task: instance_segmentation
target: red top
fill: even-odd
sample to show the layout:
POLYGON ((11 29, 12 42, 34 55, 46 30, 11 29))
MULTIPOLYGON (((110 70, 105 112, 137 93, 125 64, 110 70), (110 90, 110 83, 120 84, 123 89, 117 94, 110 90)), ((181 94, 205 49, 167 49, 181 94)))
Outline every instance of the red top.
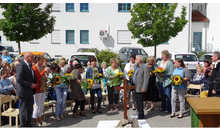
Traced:
POLYGON ((47 71, 43 70, 40 74, 40 72, 36 66, 34 65, 32 68, 34 72, 37 82, 37 84, 36 91, 34 92, 38 93, 42 92, 41 89, 41 78, 45 75, 43 74, 47 71))

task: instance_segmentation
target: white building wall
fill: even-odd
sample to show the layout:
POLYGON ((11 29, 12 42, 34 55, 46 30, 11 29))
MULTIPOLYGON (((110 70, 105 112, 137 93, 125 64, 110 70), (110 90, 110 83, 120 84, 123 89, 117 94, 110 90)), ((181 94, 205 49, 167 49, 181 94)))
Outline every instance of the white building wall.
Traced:
MULTIPOLYGON (((82 47, 89 48, 97 48, 100 50, 109 48, 113 50, 114 52, 118 52, 120 48, 125 46, 138 47, 142 47, 142 45, 137 44, 137 39, 131 39, 131 44, 118 44, 117 42, 118 30, 128 30, 127 24, 131 17, 130 12, 118 12, 118 3, 89 3, 89 12, 80 12, 80 3, 75 3, 74 8, 75 6, 75 12, 66 12, 66 3, 60 3, 60 12, 53 12, 52 15, 56 17, 56 21, 55 30, 60 30, 60 38, 61 44, 51 44, 51 33, 42 38, 33 42, 39 42, 39 44, 35 44, 28 42, 21 42, 21 51, 45 51, 49 53, 53 57, 56 55, 61 55, 68 58, 70 54, 77 51, 77 49, 82 47), (66 30, 75 30, 75 44, 66 44, 66 30), (89 44, 80 44, 80 30, 89 30, 89 44), (101 41, 99 37, 99 30, 107 29, 108 24, 110 27, 110 35, 107 40, 101 41)), ((175 15, 180 15, 181 9, 183 5, 187 7, 187 15, 186 17, 189 21, 182 31, 174 38, 170 39, 168 44, 159 45, 157 48, 157 57, 161 57, 161 51, 166 49, 172 52, 188 52, 189 45, 190 39, 190 30, 189 26, 191 23, 189 10, 191 7, 189 3, 185 3, 183 4, 179 3, 175 15)), ((7 41, 3 35, 2 40, 2 44, 10 44, 14 46, 16 51, 18 45, 14 42, 7 41)), ((150 55, 154 54, 154 47, 144 47, 145 51, 150 55)))
POLYGON ((218 11, 220 8, 220 3, 209 3, 207 7, 207 17, 210 21, 207 31, 207 40, 208 46, 209 44, 211 48, 212 46, 212 51, 218 51, 216 50, 220 51, 220 38, 219 34, 220 26, 220 17, 218 15, 219 12, 218 11))
POLYGON ((193 10, 194 10, 200 11, 205 17, 207 14, 207 8, 209 3, 193 3, 193 7, 192 5, 193 10), (199 6, 199 10, 198 9, 199 6), (206 6, 206 7, 205 8, 205 6, 206 6))

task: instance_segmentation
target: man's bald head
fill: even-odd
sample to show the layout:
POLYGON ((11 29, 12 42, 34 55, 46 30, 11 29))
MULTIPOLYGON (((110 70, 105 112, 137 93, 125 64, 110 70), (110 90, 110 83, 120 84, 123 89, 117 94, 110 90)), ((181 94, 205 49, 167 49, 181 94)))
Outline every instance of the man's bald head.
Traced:
POLYGON ((34 61, 34 55, 30 52, 26 52, 24 55, 24 60, 30 64, 31 63, 34 61))

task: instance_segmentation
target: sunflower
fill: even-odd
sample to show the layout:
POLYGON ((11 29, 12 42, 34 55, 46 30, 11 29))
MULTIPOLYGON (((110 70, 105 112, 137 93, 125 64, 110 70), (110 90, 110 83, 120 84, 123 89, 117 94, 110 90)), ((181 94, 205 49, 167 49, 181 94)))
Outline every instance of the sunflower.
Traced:
POLYGON ((176 75, 174 78, 174 81, 178 83, 181 79, 180 76, 176 75))
POLYGON ((61 78, 58 76, 55 77, 56 84, 59 84, 61 82, 61 78))
POLYGON ((176 85, 178 85, 178 82, 173 83, 176 85))
POLYGON ((88 86, 89 90, 92 86, 88 86))
POLYGON ((99 76, 102 76, 101 72, 100 74, 99 72, 99 76))
POLYGON ((53 86, 56 86, 56 84, 53 84, 53 86))
POLYGON ((90 79, 87 80, 88 84, 92 84, 94 82, 90 79))

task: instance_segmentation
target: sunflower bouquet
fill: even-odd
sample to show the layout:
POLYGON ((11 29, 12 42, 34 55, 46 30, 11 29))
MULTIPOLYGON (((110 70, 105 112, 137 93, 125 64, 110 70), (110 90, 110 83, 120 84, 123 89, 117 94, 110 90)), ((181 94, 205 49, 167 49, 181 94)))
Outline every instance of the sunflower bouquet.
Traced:
POLYGON ((183 78, 182 77, 178 75, 173 75, 175 76, 171 76, 170 81, 170 82, 173 86, 178 87, 181 85, 182 85, 183 82, 183 78))
POLYGON ((61 78, 57 73, 53 73, 55 74, 52 74, 52 78, 48 77, 50 85, 51 83, 53 87, 61 83, 61 78))
POLYGON ((132 78, 133 74, 134 74, 134 70, 129 70, 128 72, 128 76, 132 78))
POLYGON ((71 74, 65 74, 60 78, 63 80, 63 84, 64 82, 67 86, 68 85, 70 84, 70 80, 73 80, 74 78, 75 77, 71 74))
POLYGON ((94 83, 101 83, 102 78, 103 80, 103 75, 100 73, 95 73, 93 77, 94 83))
POLYGON ((124 74, 121 72, 117 73, 116 73, 115 77, 111 80, 115 81, 124 79, 124 74))
POLYGON ((82 88, 85 90, 89 89, 90 90, 94 88, 91 86, 94 86, 93 80, 91 79, 86 79, 82 81, 81 84, 82 88))
POLYGON ((155 70, 154 70, 150 72, 150 76, 153 76, 155 74, 155 70))

